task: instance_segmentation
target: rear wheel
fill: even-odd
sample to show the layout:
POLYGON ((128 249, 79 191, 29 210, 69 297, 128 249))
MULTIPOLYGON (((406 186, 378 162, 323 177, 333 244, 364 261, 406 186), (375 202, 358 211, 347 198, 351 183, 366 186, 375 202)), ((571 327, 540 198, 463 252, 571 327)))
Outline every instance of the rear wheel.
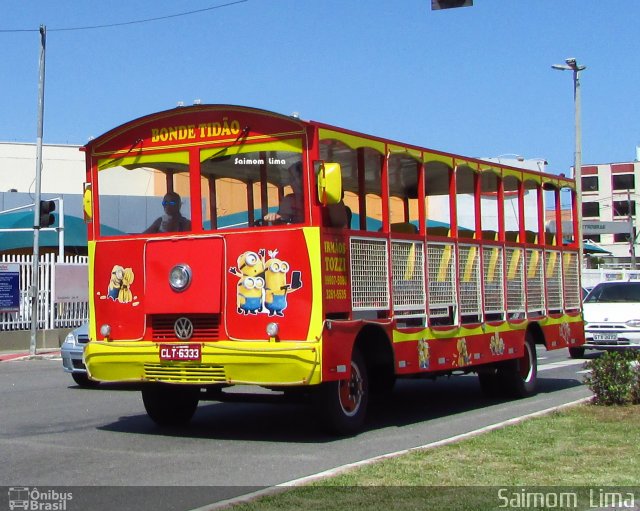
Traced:
POLYGON ((579 347, 569 347, 569 354, 572 359, 580 359, 584 357, 585 352, 585 348, 579 347))
POLYGON ((142 388, 142 397, 146 412, 151 419, 157 424, 161 426, 180 426, 185 425, 190 421, 196 410, 199 400, 199 396, 200 388, 194 387, 171 385, 154 384, 142 388))
POLYGON ((505 362, 498 370, 498 374, 506 392, 512 397, 521 398, 533 395, 535 392, 537 377, 537 359, 535 345, 535 341, 533 335, 529 331, 525 334, 524 353, 521 358, 505 362))
POLYGON ((369 383, 367 371, 364 360, 358 351, 354 350, 351 363, 351 373, 348 379, 324 383, 316 390, 316 404, 324 424, 331 433, 341 435, 348 435, 358 433, 364 422, 369 395, 369 383))
POLYGON ((478 376, 480 387, 483 394, 487 397, 492 398, 500 396, 500 382, 497 370, 495 367, 490 367, 479 371, 478 376))

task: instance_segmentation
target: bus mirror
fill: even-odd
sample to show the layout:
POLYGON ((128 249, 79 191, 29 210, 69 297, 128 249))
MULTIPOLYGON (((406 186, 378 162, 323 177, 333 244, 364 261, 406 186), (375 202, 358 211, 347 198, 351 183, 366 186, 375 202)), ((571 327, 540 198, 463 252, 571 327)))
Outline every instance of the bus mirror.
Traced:
POLYGON ((93 217, 92 210, 92 189, 90 183, 84 183, 83 203, 84 221, 87 223, 91 222, 93 217))
POLYGON ((320 202, 324 205, 336 204, 340 202, 342 198, 342 189, 341 168, 339 163, 322 163, 319 170, 317 179, 318 189, 318 197, 320 202))

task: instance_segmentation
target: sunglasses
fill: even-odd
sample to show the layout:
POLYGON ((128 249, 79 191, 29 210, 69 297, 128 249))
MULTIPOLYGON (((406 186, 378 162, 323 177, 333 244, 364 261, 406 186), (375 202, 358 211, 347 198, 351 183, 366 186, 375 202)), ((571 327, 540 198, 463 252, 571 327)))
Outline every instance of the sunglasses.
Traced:
POLYGON ((177 201, 173 200, 167 201, 168 200, 163 200, 162 203, 163 206, 170 205, 176 205, 178 204, 177 201))

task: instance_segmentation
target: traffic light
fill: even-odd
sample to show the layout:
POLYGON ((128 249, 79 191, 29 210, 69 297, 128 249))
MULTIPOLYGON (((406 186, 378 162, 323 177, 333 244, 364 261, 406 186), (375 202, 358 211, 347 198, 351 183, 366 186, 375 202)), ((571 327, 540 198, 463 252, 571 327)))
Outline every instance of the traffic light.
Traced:
POLYGON ((432 6, 432 10, 436 10, 454 8, 458 7, 473 6, 473 0, 431 0, 432 6))
POLYGON ((53 214, 52 214, 56 207, 54 201, 50 200, 40 200, 40 218, 39 227, 49 227, 55 222, 55 218, 53 214))

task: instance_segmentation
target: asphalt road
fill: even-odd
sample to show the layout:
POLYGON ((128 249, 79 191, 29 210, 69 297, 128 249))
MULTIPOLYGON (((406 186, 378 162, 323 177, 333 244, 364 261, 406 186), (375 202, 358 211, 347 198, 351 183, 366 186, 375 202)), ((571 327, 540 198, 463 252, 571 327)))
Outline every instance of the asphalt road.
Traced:
POLYGON ((236 389, 228 402, 202 402, 188 429, 169 431, 158 429, 145 414, 139 391, 134 386, 102 385, 97 389, 78 388, 69 375, 62 372, 60 360, 25 360, 0 363, 0 486, 61 490, 71 487, 75 497, 66 510, 85 509, 193 509, 215 501, 299 478, 349 463, 434 442, 510 419, 589 396, 589 390, 581 383, 583 362, 569 359, 567 351, 546 352, 539 351, 538 395, 518 401, 491 400, 482 396, 475 376, 399 382, 391 396, 371 403, 366 430, 354 438, 338 439, 323 434, 308 403, 285 400, 274 393, 244 394, 250 388, 236 389))

